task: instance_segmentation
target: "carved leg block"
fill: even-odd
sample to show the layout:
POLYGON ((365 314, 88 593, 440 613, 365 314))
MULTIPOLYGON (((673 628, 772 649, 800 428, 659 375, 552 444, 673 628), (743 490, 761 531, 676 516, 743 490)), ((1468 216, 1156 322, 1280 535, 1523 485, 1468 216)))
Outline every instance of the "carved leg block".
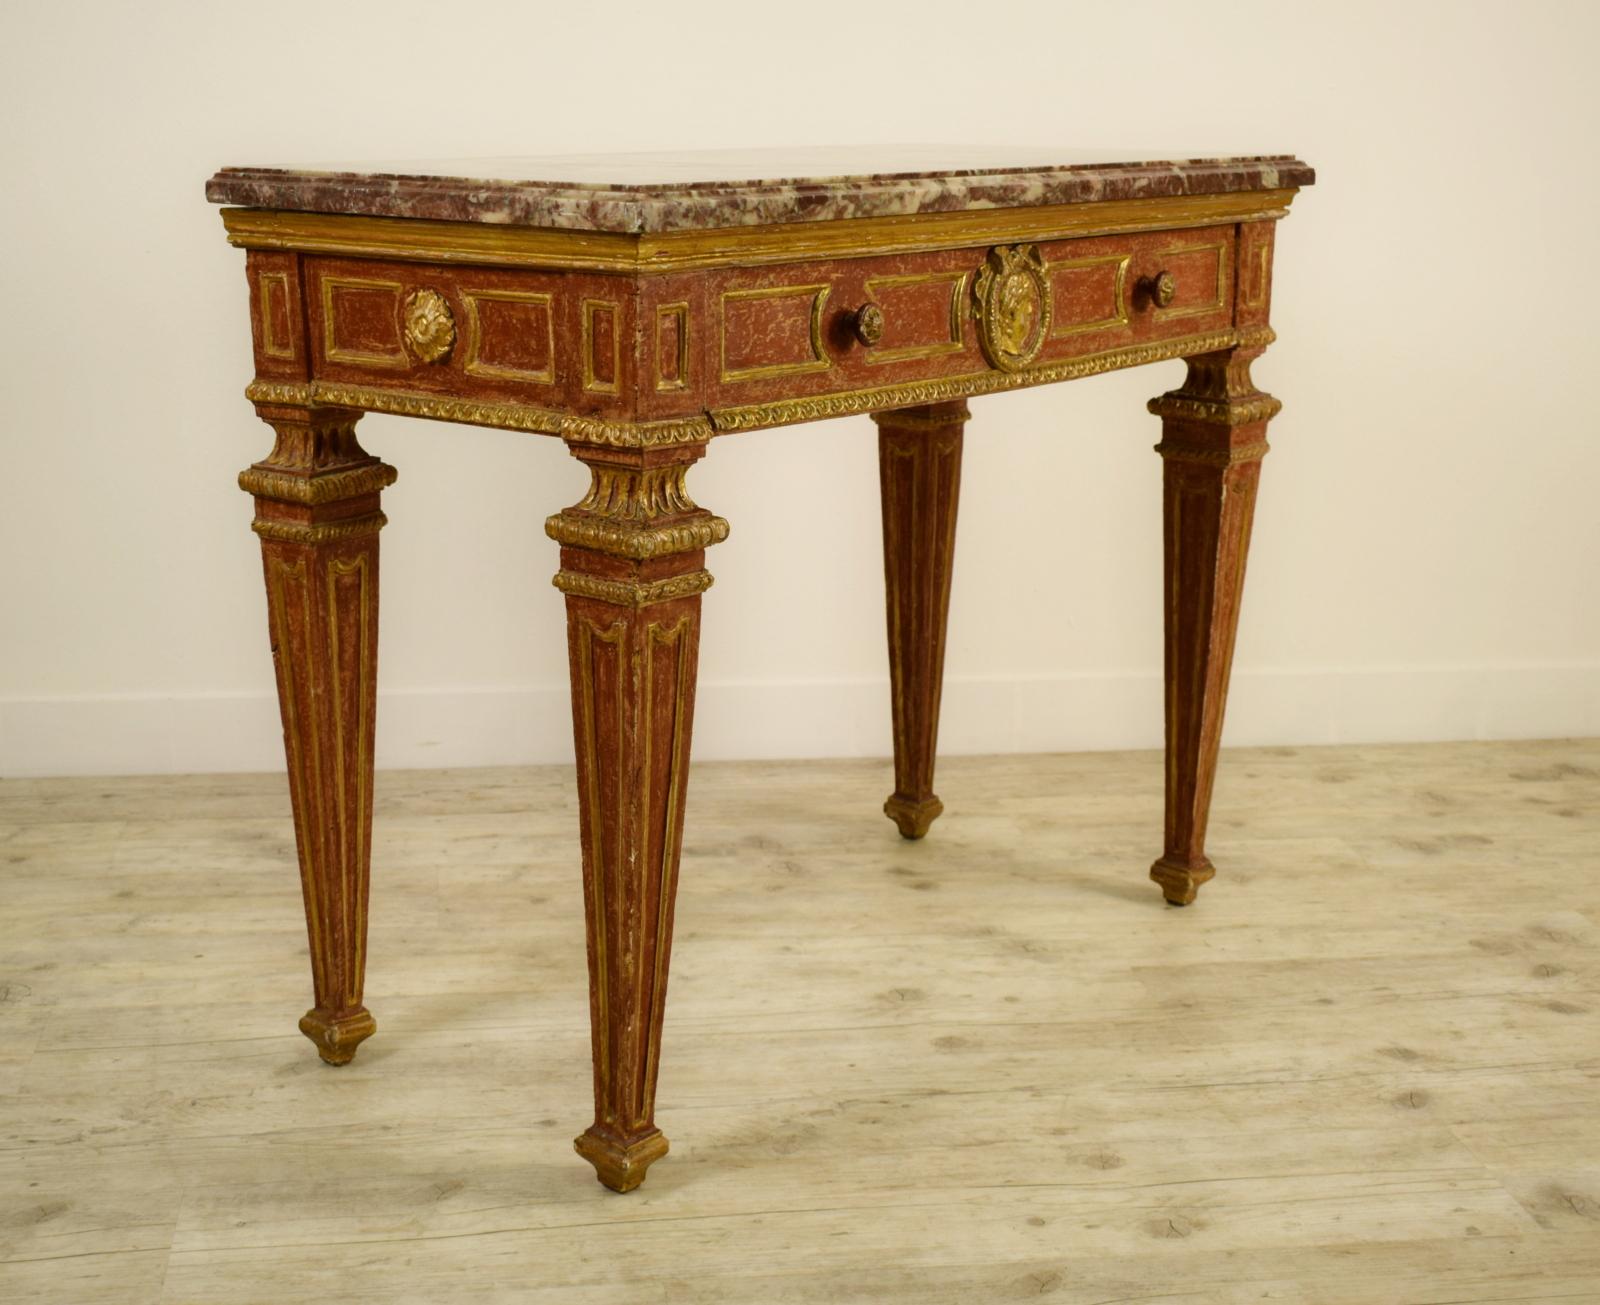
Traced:
POLYGON ((961 400, 873 414, 879 429, 880 470, 896 788, 883 807, 906 839, 921 839, 944 809, 933 788, 964 426, 970 413, 961 400))
POLYGON ((1170 904, 1188 905, 1215 870, 1204 849, 1261 461, 1267 451, 1266 426, 1281 404, 1254 388, 1248 366, 1265 345, 1190 358, 1184 386, 1150 402, 1149 409, 1163 419, 1164 531, 1166 752, 1165 847, 1150 873, 1170 904))
POLYGON ((669 1145, 653 1120, 689 759, 702 594, 712 581, 703 567, 705 547, 727 537, 727 523, 692 504, 683 482, 688 465, 703 453, 703 446, 655 451, 574 449, 590 468, 594 483, 584 501, 547 521, 547 532, 563 545, 556 585, 566 594, 589 963, 595 1121, 574 1143, 604 1185, 623 1193, 638 1186, 669 1145))
POLYGON ((271 456, 240 474, 240 485, 255 497, 254 529, 261 539, 273 650, 312 964, 314 1004, 299 1026, 329 1064, 345 1065, 377 1025, 363 1004, 371 830, 378 606, 378 532, 385 520, 379 506, 381 490, 395 479, 395 470, 363 452, 355 438, 356 412, 259 407, 277 435, 271 456))

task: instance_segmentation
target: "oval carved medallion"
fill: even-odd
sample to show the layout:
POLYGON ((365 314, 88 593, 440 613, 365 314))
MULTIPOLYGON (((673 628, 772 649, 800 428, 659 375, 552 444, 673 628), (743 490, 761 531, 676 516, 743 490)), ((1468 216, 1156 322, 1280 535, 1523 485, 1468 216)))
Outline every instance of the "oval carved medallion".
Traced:
POLYGON ((979 341, 986 358, 992 366, 1005 371, 1019 371, 1036 357, 1048 334, 1052 313, 1051 291, 1043 259, 1034 245, 994 246, 974 283, 979 341))
POLYGON ((440 363, 448 358, 454 346, 456 335, 454 320, 447 301, 436 291, 424 288, 413 292, 406 300, 404 310, 404 336, 409 346, 419 359, 426 363, 440 363))

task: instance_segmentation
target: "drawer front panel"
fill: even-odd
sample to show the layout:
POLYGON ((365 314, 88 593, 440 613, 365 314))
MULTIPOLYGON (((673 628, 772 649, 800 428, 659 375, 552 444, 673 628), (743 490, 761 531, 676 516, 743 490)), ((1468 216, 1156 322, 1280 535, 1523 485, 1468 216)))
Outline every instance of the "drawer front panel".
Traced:
POLYGON ((305 273, 312 375, 321 381, 610 415, 622 412, 631 393, 634 372, 632 283, 626 278, 596 274, 530 271, 309 257, 305 273))
POLYGON ((707 404, 722 407, 972 374, 996 366, 1022 370, 1125 347, 1225 329, 1233 323, 1235 227, 1223 227, 1081 239, 1022 246, 1042 288, 1031 305, 984 298, 989 248, 731 270, 713 276, 709 322, 715 365, 708 379, 707 404), (992 341, 984 348, 985 316, 1013 312, 1028 346, 1020 361, 997 361, 992 341), (1163 303, 1154 288, 1164 272, 1171 281, 1171 295, 1163 303), (876 330, 864 329, 870 308, 876 330))
POLYGON ((1018 374, 1128 348, 1225 330, 1234 324, 1236 281, 1264 319, 1270 223, 1245 240, 1253 280, 1236 270, 1236 227, 1223 226, 641 276, 312 255, 256 255, 252 265, 258 377, 308 377, 329 384, 628 421, 700 420, 702 414, 986 375, 997 369, 1018 374))

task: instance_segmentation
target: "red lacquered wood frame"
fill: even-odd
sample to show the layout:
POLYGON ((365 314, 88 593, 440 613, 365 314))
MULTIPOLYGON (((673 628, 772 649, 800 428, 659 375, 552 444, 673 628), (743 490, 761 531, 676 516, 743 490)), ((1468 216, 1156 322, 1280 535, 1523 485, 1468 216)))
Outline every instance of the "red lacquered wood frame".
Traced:
POLYGON ((1187 359, 1187 380, 1149 405, 1163 422, 1167 761, 1165 842, 1151 873, 1169 902, 1187 905, 1214 871, 1204 843, 1266 425, 1279 404, 1253 387, 1248 366, 1267 346, 1274 229, 1293 191, 1256 192, 636 236, 236 209, 224 211, 232 241, 246 248, 256 376, 247 393, 277 436, 271 453, 240 476, 256 503, 312 957, 314 1004, 300 1025, 328 1062, 342 1065, 376 1026, 362 999, 371 818, 380 495, 395 473, 359 447, 353 430, 362 411, 382 411, 559 435, 592 473, 589 493, 546 523, 561 552, 555 583, 566 594, 588 943, 596 1116, 576 1145, 609 1188, 630 1191, 668 1148, 654 1112, 688 774, 706 549, 727 537, 727 523, 692 501, 686 477, 715 435, 847 413, 872 413, 878 422, 893 710, 894 788, 884 808, 906 838, 921 838, 942 810, 933 777, 964 426, 970 397, 1166 359, 1187 359))

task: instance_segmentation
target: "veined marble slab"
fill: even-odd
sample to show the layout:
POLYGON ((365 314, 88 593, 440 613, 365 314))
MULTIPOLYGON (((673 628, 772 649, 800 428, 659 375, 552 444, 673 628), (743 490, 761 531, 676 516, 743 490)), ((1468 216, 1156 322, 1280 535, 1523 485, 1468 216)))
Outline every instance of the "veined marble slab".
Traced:
POLYGON ((984 148, 925 145, 415 161, 308 169, 228 166, 206 185, 212 202, 256 208, 633 233, 800 222, 1292 188, 1312 184, 1315 172, 1292 155, 1267 155, 1141 160, 1136 152, 984 148))

